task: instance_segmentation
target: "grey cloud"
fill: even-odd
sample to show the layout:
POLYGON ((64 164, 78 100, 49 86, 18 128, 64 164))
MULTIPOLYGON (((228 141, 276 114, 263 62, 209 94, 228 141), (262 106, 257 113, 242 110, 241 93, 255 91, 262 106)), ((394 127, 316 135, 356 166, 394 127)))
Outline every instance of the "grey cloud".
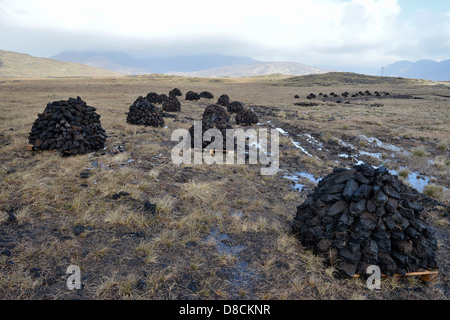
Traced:
MULTIPOLYGON (((336 40, 330 39, 326 42, 319 41, 308 46, 288 47, 273 47, 250 40, 223 34, 201 37, 183 37, 144 39, 138 39, 132 36, 128 37, 82 32, 67 32, 52 30, 32 29, 13 27, 0 21, 0 29, 8 31, 0 33, 1 49, 22 52, 43 57, 49 57, 64 51, 124 51, 137 58, 206 54, 217 54, 243 56, 265 61, 289 61, 318 66, 338 67, 351 65, 372 66, 376 67, 404 59, 415 60, 426 58, 438 60, 448 59, 450 50, 450 28, 448 20, 443 15, 438 19, 432 17, 424 21, 410 21, 409 25, 396 24, 388 38, 366 39, 369 41, 356 41, 351 31, 358 27, 364 26, 365 21, 353 12, 348 12, 344 17, 347 21, 347 34, 336 40)), ((362 10, 356 7, 351 10, 362 10)))

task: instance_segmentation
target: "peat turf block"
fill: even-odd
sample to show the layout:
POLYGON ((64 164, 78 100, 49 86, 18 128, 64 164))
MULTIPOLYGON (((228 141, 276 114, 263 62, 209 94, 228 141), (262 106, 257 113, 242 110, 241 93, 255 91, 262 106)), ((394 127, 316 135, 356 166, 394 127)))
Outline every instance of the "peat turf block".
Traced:
POLYGON ((197 93, 192 91, 188 91, 185 96, 185 100, 191 101, 195 101, 200 100, 200 95, 197 93))
POLYGON ((225 94, 222 94, 218 99, 217 104, 221 106, 225 106, 226 107, 228 105, 230 101, 229 100, 229 96, 225 94))
POLYGON ((146 98, 142 97, 138 97, 136 101, 130 106, 129 111, 127 117, 127 123, 138 125, 153 126, 155 127, 164 126, 164 121, 161 110, 157 107, 149 102, 146 98))
POLYGON ((162 103, 162 109, 163 111, 172 112, 178 112, 181 110, 181 106, 180 102, 176 96, 174 95, 173 95, 168 98, 162 103))
POLYGON ((335 266, 342 275, 351 277, 355 274, 365 275, 368 265, 378 265, 383 273, 389 275, 399 274, 437 268, 436 258, 437 244, 433 230, 426 220, 421 202, 422 197, 418 191, 406 185, 384 167, 375 168, 368 164, 356 165, 351 169, 335 168, 333 172, 322 179, 314 190, 298 208, 293 224, 293 230, 303 245, 313 249, 316 254, 323 254, 329 264, 335 266))
POLYGON ((39 114, 32 127, 29 137, 29 143, 33 146, 35 150, 57 150, 67 155, 83 154, 103 149, 107 137, 104 130, 101 126, 100 119, 100 115, 96 113, 96 108, 89 106, 79 97, 66 100, 55 101, 51 103, 48 103, 42 114, 39 114))
POLYGON ((149 102, 153 104, 158 104, 162 103, 161 99, 159 94, 155 92, 149 92, 146 97, 148 101, 149 102))
POLYGON ((172 96, 182 96, 182 92, 179 90, 181 89, 176 88, 172 89, 169 93, 169 97, 172 96))
POLYGON ((244 110, 244 106, 241 102, 237 101, 233 101, 226 106, 229 113, 238 113, 244 110))
POLYGON ((204 91, 199 94, 200 98, 213 99, 214 97, 215 96, 211 93, 207 91, 204 91))
MULTIPOLYGON (((226 147, 226 129, 234 129, 230 123, 230 116, 228 112, 222 107, 217 105, 211 105, 205 108, 202 118, 202 137, 205 132, 209 129, 217 129, 221 131, 223 138, 223 149, 227 148, 226 147)), ((191 137, 191 147, 194 147, 194 125, 189 130, 191 137)), ((202 148, 204 148, 212 142, 210 141, 203 141, 202 148)))
POLYGON ((249 126, 255 124, 257 124, 259 121, 258 115, 253 111, 249 109, 245 109, 236 114, 236 123, 242 125, 249 126))

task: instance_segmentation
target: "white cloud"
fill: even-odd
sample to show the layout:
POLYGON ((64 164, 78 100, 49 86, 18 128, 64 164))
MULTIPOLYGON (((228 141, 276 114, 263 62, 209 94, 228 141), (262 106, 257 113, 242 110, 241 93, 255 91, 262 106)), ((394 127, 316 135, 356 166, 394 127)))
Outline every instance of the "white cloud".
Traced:
POLYGON ((353 24, 342 19, 343 12, 357 6, 363 8, 364 16, 378 24, 383 23, 384 15, 388 16, 394 0, 354 0, 349 3, 330 0, 279 1, 229 0, 218 4, 207 0, 173 1, 138 1, 134 0, 120 1, 96 1, 88 0, 66 1, 44 0, 37 1, 5 0, 2 5, 2 19, 16 26, 35 28, 108 33, 148 38, 181 35, 195 36, 215 33, 240 35, 259 41, 273 43, 277 46, 287 40, 311 40, 316 35, 326 38, 335 35, 340 29, 353 24))
MULTIPOLYGON (((122 1, 88 0, 66 1, 44 0, 37 1, 15 0, 2 0, 0 8, 0 23, 9 28, 41 32, 43 38, 51 32, 97 36, 110 43, 117 37, 119 45, 135 45, 141 41, 158 52, 171 51, 175 48, 182 50, 180 43, 203 44, 196 49, 211 52, 213 48, 236 54, 244 54, 267 60, 276 59, 318 64, 383 64, 406 55, 411 56, 432 52, 432 48, 420 48, 422 44, 441 46, 434 52, 444 52, 450 45, 447 40, 438 41, 450 33, 449 13, 442 13, 440 21, 433 18, 432 24, 411 20, 405 21, 401 14, 401 8, 397 0, 276 0, 230 0, 218 2, 207 0, 173 1, 142 1, 132 0, 122 1), (220 45, 220 39, 225 39, 226 47, 220 45)), ((195 50, 192 44, 189 50, 195 50)), ((0 39, 9 36, 4 34, 0 39)))

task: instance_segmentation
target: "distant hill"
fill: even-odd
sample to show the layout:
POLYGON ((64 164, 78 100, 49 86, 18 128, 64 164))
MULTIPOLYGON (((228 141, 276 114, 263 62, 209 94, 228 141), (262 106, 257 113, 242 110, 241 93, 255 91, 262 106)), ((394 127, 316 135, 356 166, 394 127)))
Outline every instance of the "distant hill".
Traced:
POLYGON ((101 68, 117 72, 134 75, 135 74, 144 74, 149 72, 139 68, 133 66, 137 64, 132 57, 125 53, 117 52, 78 52, 66 51, 51 57, 51 59, 68 62, 72 62, 84 64, 89 66, 101 68))
POLYGON ((200 71, 188 72, 168 72, 167 74, 192 77, 246 77, 259 76, 271 74, 296 75, 318 74, 330 72, 332 70, 322 69, 298 63, 290 62, 258 62, 256 63, 235 65, 209 69, 200 71))
POLYGON ((409 85, 416 84, 422 84, 430 82, 426 80, 409 79, 398 77, 388 77, 374 76, 356 73, 346 72, 330 72, 328 73, 299 76, 288 77, 277 81, 280 85, 300 87, 327 86, 336 86, 345 84, 358 85, 386 85, 409 84, 409 85))
POLYGON ((66 77, 115 77, 125 75, 119 73, 103 69, 92 67, 77 63, 63 62, 45 58, 39 58, 26 54, 9 51, 0 50, 0 78, 43 78, 66 77))
POLYGON ((99 67, 110 70, 130 74, 166 73, 171 71, 184 72, 188 72, 238 64, 254 63, 259 61, 246 57, 240 57, 215 54, 167 57, 134 58, 127 54, 122 52, 79 52, 66 51, 50 58, 62 61, 82 63, 91 66, 99 67))
POLYGON ((405 61, 398 61, 384 68, 384 75, 387 76, 402 77, 406 78, 423 79, 435 81, 450 81, 450 59, 439 62, 432 60, 423 59, 416 62, 405 61))

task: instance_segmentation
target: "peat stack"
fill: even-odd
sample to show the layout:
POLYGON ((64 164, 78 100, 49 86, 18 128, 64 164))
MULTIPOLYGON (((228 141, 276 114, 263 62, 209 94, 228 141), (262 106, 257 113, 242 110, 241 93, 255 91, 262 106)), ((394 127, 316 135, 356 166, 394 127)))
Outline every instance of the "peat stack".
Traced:
POLYGON ((100 115, 95 112, 96 108, 89 106, 79 97, 66 100, 55 101, 51 103, 48 103, 42 114, 38 114, 38 118, 34 121, 28 140, 35 150, 57 150, 69 155, 84 154, 103 149, 107 137, 104 130, 101 126, 100 119, 100 115))
POLYGON ((155 127, 164 126, 164 120, 160 109, 154 105, 149 102, 146 98, 142 97, 138 97, 136 101, 130 106, 129 111, 127 117, 127 123, 138 125, 153 126, 155 127))
POLYGON ((365 275, 368 265, 380 266, 381 272, 389 276, 395 274, 403 274, 424 269, 437 269, 436 259, 437 243, 432 229, 427 223, 423 213, 424 207, 420 204, 421 196, 418 191, 407 186, 396 176, 392 176, 385 167, 374 168, 368 164, 356 165, 352 169, 338 168, 319 182, 313 193, 309 195, 303 204, 297 207, 297 212, 292 228, 303 244, 311 248, 318 254, 324 254, 329 264, 337 267, 342 275, 351 277, 355 274, 365 275))
POLYGON ((218 98, 217 105, 222 106, 226 106, 224 107, 228 106, 229 102, 230 102, 229 100, 229 96, 225 94, 223 94, 218 98))
POLYGON ((159 97, 159 103, 164 103, 164 100, 165 102, 168 98, 169 97, 165 94, 160 94, 159 97))
POLYGON ((169 97, 174 96, 182 96, 182 92, 179 90, 181 89, 175 88, 170 91, 169 92, 169 97))
POLYGON ((200 100, 200 95, 198 93, 191 91, 189 91, 186 93, 185 100, 191 101, 195 101, 200 100))
POLYGON ((255 124, 257 124, 259 121, 258 115, 253 111, 249 109, 245 109, 236 114, 236 123, 241 125, 248 126, 255 124))
POLYGON ((146 99, 152 104, 160 104, 162 102, 158 93, 154 92, 151 92, 147 94, 146 99))
POLYGON ((210 106, 206 107, 202 116, 202 121, 205 121, 209 123, 229 123, 230 119, 230 115, 223 107, 216 105, 208 105, 210 106))
POLYGON ((162 103, 162 109, 163 111, 172 112, 179 112, 181 109, 181 105, 178 99, 174 94, 173 96, 171 96, 162 103))
MULTIPOLYGON (((221 131, 223 138, 223 148, 226 149, 226 129, 234 129, 230 123, 230 116, 226 110, 222 107, 217 105, 211 105, 205 108, 202 119, 202 137, 206 130, 212 129, 217 129, 221 131)), ((194 147, 194 125, 189 130, 191 137, 191 147, 194 147)), ((202 145, 202 149, 209 145, 212 141, 203 141, 202 145)))
POLYGON ((211 93, 207 91, 204 91, 199 94, 200 98, 213 99, 214 97, 215 96, 211 93))
POLYGON ((227 105, 227 111, 230 113, 238 113, 244 110, 244 107, 242 103, 238 101, 233 101, 227 105))

